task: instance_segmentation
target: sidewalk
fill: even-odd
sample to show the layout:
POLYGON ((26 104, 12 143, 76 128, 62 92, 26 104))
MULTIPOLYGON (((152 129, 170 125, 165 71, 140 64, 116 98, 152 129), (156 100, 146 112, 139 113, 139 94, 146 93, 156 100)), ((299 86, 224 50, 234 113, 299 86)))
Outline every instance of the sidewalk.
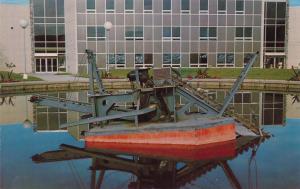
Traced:
POLYGON ((88 78, 78 77, 77 77, 73 75, 62 75, 48 74, 50 73, 45 74, 45 73, 40 74, 34 73, 36 74, 28 74, 31 76, 37 77, 45 81, 52 82, 66 82, 71 81, 69 82, 80 81, 84 81, 88 82, 88 78))

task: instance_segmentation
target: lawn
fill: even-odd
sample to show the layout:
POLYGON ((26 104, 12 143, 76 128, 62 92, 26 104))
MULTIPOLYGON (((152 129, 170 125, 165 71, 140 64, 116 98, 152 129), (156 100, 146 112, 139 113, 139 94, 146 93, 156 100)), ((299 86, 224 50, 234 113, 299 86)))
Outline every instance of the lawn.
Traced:
POLYGON ((7 82, 12 82, 27 81, 41 81, 41 79, 36 77, 30 76, 29 75, 27 80, 23 80, 23 74, 15 73, 13 73, 10 80, 12 81, 9 81, 8 76, 9 72, 5 71, 0 71, 0 83, 7 82), (2 76, 3 78, 4 76, 4 82, 3 80, 2 76))
MULTIPOLYGON (((275 80, 289 80, 294 74, 292 70, 290 69, 268 69, 252 68, 249 73, 247 77, 247 79, 256 79, 275 80)), ((216 78, 233 79, 237 78, 241 71, 241 68, 209 68, 207 72, 209 77, 216 78)), ((191 78, 192 76, 193 78, 197 75, 197 71, 200 69, 194 68, 182 68, 177 70, 181 73, 182 77, 187 77, 191 78)), ((129 69, 111 69, 110 72, 111 73, 113 78, 126 78, 127 73, 131 70, 129 69)), ((85 74, 83 75, 79 75, 85 77, 89 75, 85 74)), ((151 74, 153 72, 150 72, 150 76, 151 74)))

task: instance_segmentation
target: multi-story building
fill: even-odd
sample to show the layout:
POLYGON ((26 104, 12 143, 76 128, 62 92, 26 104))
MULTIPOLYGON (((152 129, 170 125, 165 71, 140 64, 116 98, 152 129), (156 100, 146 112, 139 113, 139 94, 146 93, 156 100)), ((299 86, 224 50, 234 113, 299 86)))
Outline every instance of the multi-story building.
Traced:
POLYGON ((148 67, 231 67, 243 67, 248 61, 253 52, 260 51, 260 56, 254 66, 259 67, 268 67, 284 68, 289 66, 287 55, 289 51, 289 28, 296 32, 295 23, 289 23, 289 1, 285 0, 75 0, 30 0, 32 20, 33 47, 34 53, 33 72, 52 72, 65 71, 73 73, 86 72, 87 68, 87 63, 85 59, 85 48, 95 51, 97 64, 101 68, 105 68, 108 62, 110 67, 121 68, 148 67), (104 22, 112 22, 112 27, 109 31, 104 28, 104 22))

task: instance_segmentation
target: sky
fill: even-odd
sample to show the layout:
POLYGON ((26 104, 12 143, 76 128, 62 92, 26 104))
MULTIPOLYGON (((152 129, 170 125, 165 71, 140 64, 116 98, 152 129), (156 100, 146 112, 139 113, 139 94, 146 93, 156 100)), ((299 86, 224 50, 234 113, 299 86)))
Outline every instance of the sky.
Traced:
MULTIPOLYGON (((17 4, 26 4, 30 1, 28 0, 0 0, 0 3, 4 3, 17 4)), ((290 6, 300 6, 300 0, 290 0, 289 3, 290 1, 290 6)))

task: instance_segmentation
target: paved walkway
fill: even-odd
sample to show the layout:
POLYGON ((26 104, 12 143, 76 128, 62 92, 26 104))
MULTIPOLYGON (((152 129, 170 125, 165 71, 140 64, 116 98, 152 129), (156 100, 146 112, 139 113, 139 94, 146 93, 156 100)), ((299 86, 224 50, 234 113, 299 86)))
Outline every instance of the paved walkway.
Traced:
POLYGON ((32 76, 40 78, 45 81, 54 82, 58 82, 63 81, 61 82, 74 81, 88 81, 88 78, 78 77, 77 77, 73 75, 58 75, 46 73, 39 74, 35 73, 36 74, 30 74, 30 76, 32 76))

